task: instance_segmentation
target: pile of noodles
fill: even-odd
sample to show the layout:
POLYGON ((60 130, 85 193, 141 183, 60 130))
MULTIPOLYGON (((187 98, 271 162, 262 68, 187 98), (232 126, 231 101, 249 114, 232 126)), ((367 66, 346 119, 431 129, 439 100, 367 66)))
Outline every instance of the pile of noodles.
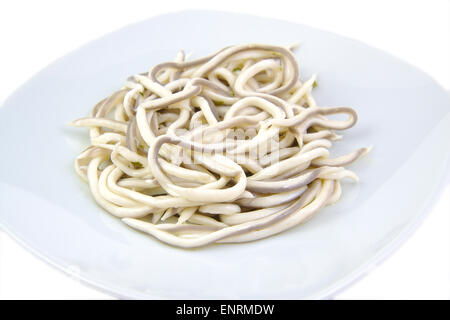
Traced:
POLYGON ((299 67, 291 48, 264 44, 247 44, 227 47, 209 56, 195 60, 186 60, 184 53, 179 51, 175 61, 158 64, 148 72, 128 78, 123 88, 98 103, 91 112, 90 117, 74 121, 72 125, 90 128, 91 145, 76 158, 75 167, 78 174, 88 182, 93 197, 99 205, 131 227, 151 235, 168 244, 186 248, 203 246, 215 242, 244 242, 264 238, 288 229, 306 220, 323 207, 337 201, 341 195, 340 180, 344 178, 358 179, 356 175, 344 167, 368 152, 369 148, 363 148, 339 157, 330 157, 329 149, 334 141, 342 138, 334 131, 347 129, 356 124, 357 113, 349 107, 323 107, 316 104, 311 92, 316 83, 315 76, 304 82, 300 81, 299 67), (346 120, 331 120, 327 115, 344 114, 346 120))

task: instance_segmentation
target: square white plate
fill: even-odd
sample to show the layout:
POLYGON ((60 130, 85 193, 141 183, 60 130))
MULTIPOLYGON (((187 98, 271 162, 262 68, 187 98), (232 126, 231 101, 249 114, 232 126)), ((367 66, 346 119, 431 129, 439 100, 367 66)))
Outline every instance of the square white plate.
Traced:
POLYGON ((124 298, 324 298, 346 286, 383 259, 407 237, 423 218, 444 183, 448 183, 450 148, 450 102, 444 90, 424 73, 387 54, 352 40, 297 24, 245 15, 204 11, 189 11, 161 16, 129 26, 88 44, 58 60, 35 76, 13 94, 0 109, 0 149, 0 223, 5 230, 38 256, 94 286, 124 298), (148 70, 155 63, 172 59, 178 50, 194 51, 197 58, 230 44, 260 42, 287 45, 298 41, 302 43, 296 54, 300 62, 302 80, 317 72, 319 86, 313 91, 319 105, 350 105, 358 111, 360 121, 332 148, 336 155, 364 146, 374 146, 370 154, 351 167, 361 178, 360 184, 345 184, 342 199, 336 204, 321 211, 305 224, 279 235, 252 243, 211 246, 195 250, 184 250, 171 247, 129 228, 94 204, 86 184, 74 174, 73 159, 88 143, 86 131, 70 128, 66 125, 69 121, 86 115, 95 103, 122 85, 128 75, 148 70))

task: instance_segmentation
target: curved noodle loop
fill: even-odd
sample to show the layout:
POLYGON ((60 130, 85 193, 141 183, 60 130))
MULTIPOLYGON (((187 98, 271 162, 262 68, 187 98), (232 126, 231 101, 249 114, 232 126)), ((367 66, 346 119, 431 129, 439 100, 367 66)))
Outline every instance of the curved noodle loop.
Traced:
POLYGON ((337 201, 342 194, 340 180, 346 177, 358 181, 357 175, 343 167, 355 161, 368 152, 370 148, 362 148, 346 155, 331 158, 329 149, 333 141, 342 138, 333 131, 351 128, 357 121, 357 113, 349 107, 319 107, 310 93, 316 84, 315 76, 304 82, 300 81, 300 69, 291 48, 264 44, 247 44, 227 47, 209 56, 195 60, 186 61, 184 52, 180 51, 173 62, 166 62, 155 66, 148 72, 129 77, 123 87, 94 106, 89 117, 76 120, 71 125, 90 128, 91 145, 75 159, 75 171, 88 183, 95 201, 103 208, 131 227, 151 235, 166 243, 183 248, 199 247, 216 242, 244 242, 264 238, 284 231, 306 220, 323 207, 337 201), (325 116, 343 114, 346 120, 333 120, 325 116))

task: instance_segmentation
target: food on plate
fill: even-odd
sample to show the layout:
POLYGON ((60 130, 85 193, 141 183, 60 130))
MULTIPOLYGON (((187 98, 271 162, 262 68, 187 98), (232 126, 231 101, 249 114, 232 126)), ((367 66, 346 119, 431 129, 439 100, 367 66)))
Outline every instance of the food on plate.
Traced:
POLYGON ((148 72, 129 77, 123 87, 95 105, 89 117, 74 121, 72 125, 89 128, 91 144, 75 159, 76 172, 88 183, 95 201, 104 209, 130 226, 171 245, 186 248, 198 247, 214 243, 244 242, 264 238, 284 231, 306 220, 325 206, 335 203, 341 196, 341 179, 348 178, 358 181, 357 175, 345 167, 367 153, 370 148, 362 148, 343 156, 331 157, 329 150, 333 142, 342 138, 335 132, 351 128, 357 122, 357 113, 350 107, 326 107, 318 105, 312 95, 312 90, 317 84, 315 76, 301 82, 299 65, 293 53, 294 48, 264 44, 245 44, 226 47, 206 57, 189 61, 181 50, 173 61, 157 64, 148 72), (345 120, 330 119, 330 115, 345 114, 345 120))

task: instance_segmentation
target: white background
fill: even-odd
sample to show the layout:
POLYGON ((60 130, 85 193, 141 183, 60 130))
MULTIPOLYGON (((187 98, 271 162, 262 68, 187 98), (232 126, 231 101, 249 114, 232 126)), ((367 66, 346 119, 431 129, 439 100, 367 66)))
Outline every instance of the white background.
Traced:
MULTIPOLYGON (((131 0, 123 1, 42 1, 2 1, 0 7, 0 102, 35 73, 59 57, 91 40, 131 23, 146 19, 158 14, 192 8, 223 10, 277 18, 305 24, 356 39, 400 57, 431 75, 446 89, 450 91, 450 2, 445 0, 414 1, 410 0, 342 1, 309 0, 305 1, 246 1, 242 0, 208 1, 135 1, 131 0)), ((336 295, 335 299, 450 299, 450 186, 448 186, 437 203, 430 210, 430 215, 410 240, 391 257, 361 280, 346 290, 336 295)), ((108 295, 87 287, 55 270, 33 256, 0 231, 0 299, 20 298, 33 299, 110 299, 108 295)))

